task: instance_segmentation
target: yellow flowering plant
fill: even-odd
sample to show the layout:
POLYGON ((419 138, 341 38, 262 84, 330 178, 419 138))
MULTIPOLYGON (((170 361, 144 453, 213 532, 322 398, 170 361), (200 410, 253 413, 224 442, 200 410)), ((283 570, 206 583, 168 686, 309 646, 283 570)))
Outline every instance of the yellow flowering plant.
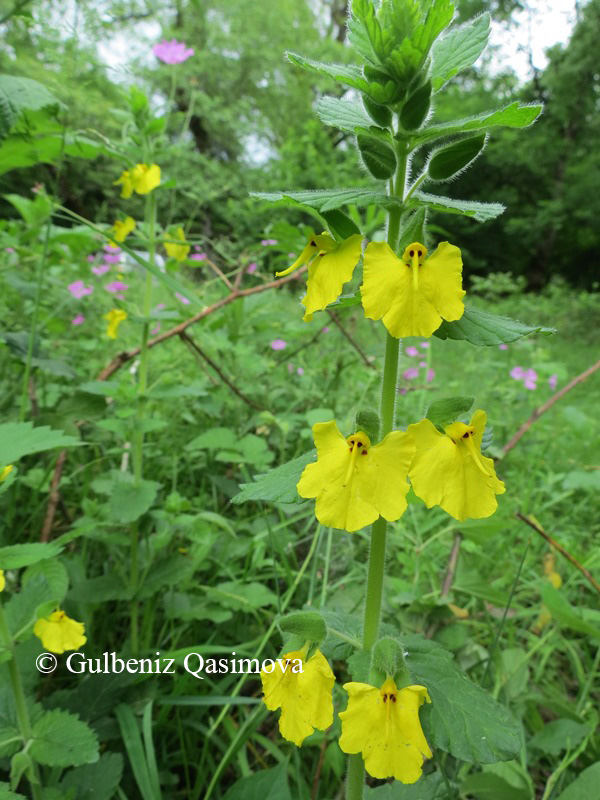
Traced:
MULTIPOLYGON (((300 255, 278 277, 307 268, 306 294, 301 300, 304 321, 310 322, 316 311, 362 307, 363 317, 384 328, 385 344, 379 409, 360 408, 353 421, 348 409, 313 425, 314 450, 246 484, 235 500, 288 501, 295 495, 312 503, 318 526, 344 531, 368 542, 367 582, 362 620, 329 608, 307 610, 279 618, 284 641, 280 663, 298 657, 306 670, 301 677, 279 669, 261 677, 264 703, 270 711, 281 709, 279 728, 282 736, 299 747, 312 732, 332 725, 331 703, 339 710, 340 748, 349 755, 345 799, 363 800, 366 775, 412 784, 436 769, 431 760, 437 748, 463 761, 486 763, 514 759, 520 747, 519 731, 510 714, 483 689, 470 681, 440 645, 399 629, 397 619, 382 640, 387 537, 400 529, 408 505, 442 509, 453 523, 493 516, 505 487, 489 454, 491 439, 485 411, 473 408, 474 397, 436 397, 422 418, 412 419, 398 401, 399 337, 456 339, 478 346, 501 345, 534 330, 465 304, 464 274, 471 267, 452 234, 432 237, 427 224, 430 213, 460 214, 483 223, 505 210, 499 204, 457 200, 423 190, 459 176, 483 153, 491 116, 440 123, 432 119, 436 95, 457 72, 471 65, 486 44, 489 20, 474 20, 459 28, 453 25, 454 9, 449 0, 428 0, 419 4, 404 0, 352 0, 347 34, 357 64, 341 67, 287 53, 293 65, 332 78, 355 91, 360 100, 324 98, 316 106, 322 122, 354 136, 363 168, 373 179, 370 187, 254 193, 258 199, 296 208, 322 220, 321 233, 309 232, 300 255), (358 208, 381 207, 387 212, 387 230, 362 232, 358 208), (340 653, 339 639, 346 643, 342 664, 333 660, 340 653), (343 680, 334 686, 330 663, 343 680), (322 630, 315 629, 315 615, 320 618, 322 630)), ((494 114, 494 123, 521 128, 534 123, 542 107, 517 105, 494 114)))

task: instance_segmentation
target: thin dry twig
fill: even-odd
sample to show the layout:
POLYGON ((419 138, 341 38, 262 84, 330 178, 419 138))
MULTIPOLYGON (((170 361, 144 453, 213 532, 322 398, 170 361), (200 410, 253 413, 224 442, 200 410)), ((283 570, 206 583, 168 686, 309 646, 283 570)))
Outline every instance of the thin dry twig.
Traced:
POLYGON ((531 427, 538 418, 547 411, 559 400, 572 389, 584 381, 600 368, 600 360, 598 362, 576 377, 565 386, 557 392, 547 401, 533 412, 529 419, 523 424, 509 441, 503 448, 503 456, 510 452, 531 427))
POLYGON ((40 538, 40 542, 48 542, 50 537, 51 532, 57 505, 59 501, 60 497, 59 485, 67 453, 66 449, 59 453, 52 478, 48 504, 40 538))
POLYGON ((239 389, 235 385, 223 372, 217 364, 211 358, 207 353, 203 351, 200 347, 191 337, 187 332, 183 331, 179 335, 182 340, 210 366, 214 370, 225 385, 246 404, 252 408, 259 411, 264 410, 249 398, 239 389))
POLYGON ((458 531, 455 535, 453 544, 449 558, 442 586, 441 596, 443 597, 448 595, 451 589, 455 576, 462 539, 462 534, 458 531))
POLYGON ((530 517, 517 511, 516 516, 539 534, 555 549, 562 555, 581 572, 594 588, 594 589, 600 593, 600 586, 588 570, 584 567, 561 545, 555 540, 535 521, 530 517))
POLYGON ((353 338, 340 321, 337 316, 333 311, 329 310, 327 312, 334 323, 339 329, 359 355, 361 359, 368 368, 376 368, 374 361, 370 360, 368 356, 364 352, 360 346, 353 338))

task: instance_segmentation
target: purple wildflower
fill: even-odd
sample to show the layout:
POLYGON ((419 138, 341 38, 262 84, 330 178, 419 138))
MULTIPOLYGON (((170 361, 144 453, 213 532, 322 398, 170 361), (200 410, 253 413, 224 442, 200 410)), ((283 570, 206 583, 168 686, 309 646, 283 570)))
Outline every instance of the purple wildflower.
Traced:
POLYGON ((287 345, 286 341, 282 339, 276 339, 271 341, 270 345, 272 350, 276 351, 280 351, 285 349, 287 345))
POLYGON ((302 376, 304 375, 304 370, 302 367, 298 367, 296 371, 297 373, 297 375, 302 376))
POLYGON ((407 380, 412 380, 418 377, 419 373, 419 369, 416 367, 410 367, 402 373, 403 377, 407 380))
POLYGON ((261 245, 264 246, 273 246, 278 244, 278 240, 269 238, 270 239, 265 239, 261 240, 261 245))
POLYGON ((163 39, 161 42, 153 46, 152 51, 155 56, 165 64, 173 65, 185 62, 189 58, 194 55, 194 48, 187 48, 185 44, 174 39, 168 41, 163 39))
POLYGON ((68 290, 76 299, 80 299, 85 296, 92 294, 94 290, 93 287, 86 287, 83 280, 78 280, 67 286, 68 290))
POLYGON ((506 343, 502 343, 498 345, 499 349, 504 351, 508 350, 508 346, 506 343))
POLYGON ((510 371, 510 376, 515 380, 523 380, 525 376, 525 370, 520 366, 514 366, 510 371))
POLYGON ((106 291, 114 293, 126 291, 130 286, 121 281, 117 280, 109 283, 104 287, 106 291))
POLYGON ((175 297, 184 305, 189 305, 191 301, 186 297, 180 293, 179 292, 175 292, 175 297))
POLYGON ((426 378, 426 382, 429 383, 433 381, 435 377, 435 372, 433 368, 431 368, 427 370, 426 378))
POLYGON ((248 265, 246 271, 249 275, 253 273, 257 270, 258 266, 257 262, 253 262, 248 265))
POLYGON ((555 373, 548 378, 548 383, 549 387, 553 390, 557 387, 558 377, 555 373))
POLYGON ((93 273, 97 276, 100 276, 104 274, 110 270, 111 266, 110 264, 102 264, 91 268, 93 273))
POLYGON ((206 253, 198 253, 198 252, 189 256, 189 259, 195 261, 201 262, 205 260, 207 257, 206 253))
POLYGON ((416 347, 412 346, 408 346, 405 351, 406 355, 410 357, 414 357, 419 355, 419 352, 416 347))
POLYGON ((84 315, 80 314, 78 314, 71 320, 71 325, 76 326, 78 326, 84 323, 85 319, 84 315))

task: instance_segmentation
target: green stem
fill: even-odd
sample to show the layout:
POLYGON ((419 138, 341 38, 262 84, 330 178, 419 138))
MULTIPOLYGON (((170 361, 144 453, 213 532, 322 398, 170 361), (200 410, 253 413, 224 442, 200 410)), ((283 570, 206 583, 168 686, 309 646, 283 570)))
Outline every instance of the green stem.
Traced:
MULTIPOLYGON (((14 698, 19 730, 25 746, 31 741, 33 735, 20 674, 14 655, 14 644, 6 620, 1 602, 0 605, 0 641, 11 654, 8 664, 8 669, 14 698)), ((43 794, 36 763, 32 761, 33 778, 30 782, 34 800, 43 800, 43 794)))
MULTIPOLYGON (((135 485, 139 487, 143 479, 143 458, 144 436, 142 425, 145 416, 146 396, 148 385, 148 345, 150 329, 150 319, 152 296, 152 272, 147 270, 143 306, 143 324, 138 377, 138 402, 134 433, 132 439, 132 452, 133 470, 135 485)), ((136 596, 139 580, 139 525, 137 519, 132 525, 130 551, 130 583, 132 594, 130 614, 131 626, 131 654, 137 654, 139 648, 138 629, 138 604, 136 596)), ((151 267, 155 264, 156 234, 156 205, 154 193, 147 195, 145 215, 148 241, 148 261, 151 267)))
MULTIPOLYGON (((380 517, 372 526, 363 630, 363 649, 370 652, 378 638, 384 582, 387 526, 386 520, 380 517)), ((384 437, 393 430, 394 424, 399 348, 399 340, 387 334, 380 406, 381 426, 380 437, 384 437)), ((358 754, 349 756, 346 790, 346 800, 363 800, 364 784, 365 771, 362 756, 358 754)), ((395 178, 390 183, 389 192, 404 199, 408 156, 406 145, 400 142, 397 154, 398 163, 395 178)), ((388 244, 393 250, 397 247, 403 208, 399 206, 388 211, 388 244)))

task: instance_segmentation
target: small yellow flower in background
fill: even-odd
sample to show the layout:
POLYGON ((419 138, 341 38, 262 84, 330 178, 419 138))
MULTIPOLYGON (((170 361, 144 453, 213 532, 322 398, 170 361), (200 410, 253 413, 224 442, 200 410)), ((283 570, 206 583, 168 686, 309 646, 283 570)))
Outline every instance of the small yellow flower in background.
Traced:
POLYGON ((408 469, 415 451, 414 439, 409 434, 398 431, 391 432, 378 444, 373 447, 365 433, 360 431, 348 437, 344 437, 339 430, 335 421, 313 425, 313 434, 317 452, 317 461, 308 465, 304 470, 297 486, 300 496, 306 498, 316 498, 316 517, 322 525, 352 532, 359 530, 375 521, 380 515, 390 522, 399 519, 407 507, 406 497, 409 487, 407 480, 408 469))
POLYGON ((6 584, 6 580, 5 578, 4 571, 0 569, 0 592, 4 591, 6 584))
POLYGON ((69 618, 64 611, 55 611, 48 617, 38 619, 33 628, 33 632, 41 641, 46 650, 53 653, 60 654, 68 650, 77 650, 85 644, 87 639, 84 633, 84 624, 69 618))
MULTIPOLYGON (((169 242, 165 242, 164 246, 168 256, 180 262, 186 259, 190 250, 190 246, 185 244, 176 244, 169 242)), ((174 235, 169 235, 169 239, 177 239, 183 242, 186 242, 186 236, 182 227, 178 227, 174 235)))
POLYGON ((307 292, 301 303, 305 306, 304 320, 309 322, 314 312, 323 310, 340 296, 343 285, 351 279, 355 268, 360 258, 362 245, 362 235, 355 234, 338 243, 329 233, 324 233, 312 236, 297 260, 286 270, 276 273, 277 277, 285 276, 304 265, 308 265, 307 292))
POLYGON ((11 472, 13 471, 14 467, 13 465, 8 465, 0 469, 0 483, 1 483, 6 480, 11 472))
MULTIPOLYGON (((561 575, 555 571, 556 558, 553 552, 544 554, 544 573, 547 579, 555 589, 560 589, 563 583, 561 575)), ((542 605, 539 615, 532 629, 534 633, 539 633, 552 619, 552 615, 547 606, 542 605)))
POLYGON ((333 724, 333 706, 332 693, 335 677, 324 655, 318 650, 307 660, 308 644, 301 650, 289 652, 277 660, 275 669, 270 673, 264 669, 260 672, 264 696, 263 701, 270 712, 281 708, 279 728, 281 735, 287 740, 298 746, 316 729, 324 730, 333 724))
POLYGON ((141 195, 147 194, 160 185, 161 177, 161 171, 158 165, 137 164, 130 170, 125 170, 117 181, 114 182, 114 185, 122 184, 121 197, 127 199, 131 197, 134 192, 141 195))
POLYGON ((112 339, 117 339, 118 329, 121 323, 127 318, 127 314, 125 311, 118 309, 113 309, 102 317, 107 320, 108 324, 107 329, 107 336, 112 339))
POLYGON ((136 227, 136 222, 132 217, 128 216, 123 220, 116 219, 113 228, 114 235, 113 236, 114 241, 120 243, 124 242, 126 238, 136 227))
POLYGON ((497 509, 496 494, 505 493, 505 484, 496 477, 493 459, 481 455, 481 444, 487 418, 485 412, 479 410, 474 413, 469 425, 456 421, 446 427, 444 434, 440 433, 429 419, 425 419, 408 427, 407 433, 413 434, 416 445, 416 453, 408 473, 415 494, 423 500, 429 509, 437 504, 457 520, 462 521, 468 518, 483 518, 491 516, 497 509))
POLYGON ((415 783, 421 777, 424 758, 431 758, 432 754, 422 730, 419 718, 419 709, 424 701, 431 702, 426 688, 419 685, 412 685, 398 690, 392 677, 388 677, 380 689, 357 681, 344 684, 344 689, 349 693, 348 709, 339 715, 342 722, 342 734, 338 744, 346 754, 362 754, 368 774, 377 779, 393 778, 405 784, 415 783))
POLYGON ((427 248, 420 243, 415 242, 407 246, 400 260, 385 242, 370 242, 366 249, 364 257, 363 282, 361 287, 362 303, 366 317, 376 320, 382 319, 385 326, 393 337, 419 336, 430 337, 444 320, 453 321, 461 318, 464 312, 462 281, 462 261, 460 249, 446 242, 440 243, 434 253, 427 259, 427 248))

